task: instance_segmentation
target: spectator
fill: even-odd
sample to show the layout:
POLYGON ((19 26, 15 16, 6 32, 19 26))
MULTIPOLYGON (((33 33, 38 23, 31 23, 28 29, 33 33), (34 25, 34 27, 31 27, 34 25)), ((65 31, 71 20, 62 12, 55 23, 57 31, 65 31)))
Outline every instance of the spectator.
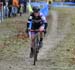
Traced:
POLYGON ((20 15, 21 16, 24 12, 24 5, 22 4, 20 4, 20 13, 19 11, 20 15))
POLYGON ((24 0, 24 11, 26 14, 27 4, 27 0, 24 0))
POLYGON ((26 12, 27 0, 19 0, 19 4, 21 5, 22 3, 24 6, 24 12, 26 12))
POLYGON ((12 7, 12 15, 15 16, 17 15, 18 11, 19 4, 19 0, 13 0, 12 7))
POLYGON ((3 1, 3 6, 5 6, 5 1, 7 0, 0 0, 2 3, 3 1))
POLYGON ((8 14, 8 7, 7 0, 1 0, 2 3, 3 1, 3 17, 5 18, 8 14))
POLYGON ((8 0, 5 1, 4 12, 4 16, 7 17, 8 17, 8 11, 9 13, 8 6, 8 0))
POLYGON ((18 13, 21 15, 23 13, 24 5, 23 0, 19 0, 19 4, 18 13))
POLYGON ((9 10, 8 17, 11 17, 12 8, 12 4, 13 0, 8 0, 8 8, 9 10))

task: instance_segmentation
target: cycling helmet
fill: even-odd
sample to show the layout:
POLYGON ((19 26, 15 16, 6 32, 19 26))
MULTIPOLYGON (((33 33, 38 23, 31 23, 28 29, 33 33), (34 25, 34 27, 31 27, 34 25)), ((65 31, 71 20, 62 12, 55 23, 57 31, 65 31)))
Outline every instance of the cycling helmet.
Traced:
POLYGON ((40 10, 40 8, 36 6, 37 7, 33 7, 33 12, 39 12, 40 10))

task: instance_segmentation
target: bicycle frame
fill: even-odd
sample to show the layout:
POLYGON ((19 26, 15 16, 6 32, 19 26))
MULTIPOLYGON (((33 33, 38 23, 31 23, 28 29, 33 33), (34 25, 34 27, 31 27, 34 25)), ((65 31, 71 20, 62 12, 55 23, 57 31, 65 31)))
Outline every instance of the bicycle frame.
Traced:
MULTIPOLYGON (((40 36, 40 31, 38 30, 28 30, 32 32, 37 32, 34 37, 34 44, 33 48, 34 52, 34 64, 32 65, 35 65, 37 60, 38 53, 39 49, 38 50, 39 46, 40 37, 39 34, 40 36)), ((43 30, 42 32, 44 32, 43 30)))

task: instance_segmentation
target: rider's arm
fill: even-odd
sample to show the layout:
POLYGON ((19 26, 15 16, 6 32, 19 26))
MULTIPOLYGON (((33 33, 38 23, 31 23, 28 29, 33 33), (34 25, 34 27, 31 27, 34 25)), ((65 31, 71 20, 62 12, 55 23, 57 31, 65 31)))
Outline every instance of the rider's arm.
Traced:
POLYGON ((47 29, 48 24, 45 16, 41 13, 40 13, 42 21, 43 21, 44 28, 47 29))
POLYGON ((26 33, 28 33, 28 29, 31 29, 32 25, 32 15, 30 15, 28 19, 27 24, 26 33))
POLYGON ((32 16, 30 15, 28 19, 27 25, 27 29, 31 29, 32 25, 32 16))

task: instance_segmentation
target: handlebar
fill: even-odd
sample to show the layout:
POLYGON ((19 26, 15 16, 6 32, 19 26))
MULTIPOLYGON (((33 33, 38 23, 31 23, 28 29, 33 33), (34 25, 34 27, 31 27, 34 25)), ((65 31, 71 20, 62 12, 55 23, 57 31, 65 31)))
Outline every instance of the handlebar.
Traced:
POLYGON ((29 29, 28 31, 33 32, 45 32, 45 30, 41 31, 37 29, 38 30, 34 30, 30 29, 32 30, 29 29))

